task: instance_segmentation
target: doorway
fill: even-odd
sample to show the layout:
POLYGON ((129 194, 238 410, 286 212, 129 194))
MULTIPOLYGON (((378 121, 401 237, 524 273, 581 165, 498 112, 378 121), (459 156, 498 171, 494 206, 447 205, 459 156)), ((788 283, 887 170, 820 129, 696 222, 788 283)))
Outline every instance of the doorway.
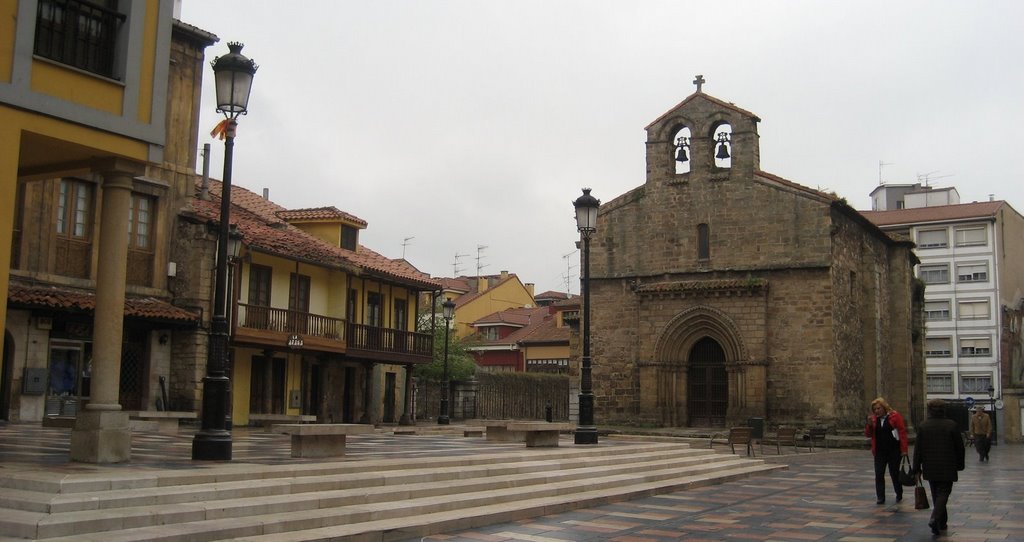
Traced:
POLYGON ((728 402, 728 384, 724 350, 718 342, 709 337, 704 337, 697 342, 690 351, 687 392, 687 408, 689 415, 689 426, 694 427, 724 427, 728 402))

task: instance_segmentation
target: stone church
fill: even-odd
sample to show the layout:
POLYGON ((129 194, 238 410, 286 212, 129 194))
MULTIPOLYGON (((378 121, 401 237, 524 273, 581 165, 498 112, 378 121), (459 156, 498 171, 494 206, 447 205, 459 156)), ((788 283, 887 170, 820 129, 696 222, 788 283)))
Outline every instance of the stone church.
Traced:
POLYGON ((836 195, 811 189, 760 169, 757 115, 702 92, 703 77, 697 77, 697 91, 647 126, 647 175, 645 184, 603 203, 590 245, 591 344, 596 424, 633 424, 682 427, 708 427, 741 425, 750 417, 763 417, 767 425, 826 425, 837 430, 862 428, 872 398, 882 395, 911 422, 922 419, 924 401, 921 305, 924 293, 914 277, 915 256, 910 242, 889 237, 836 195))

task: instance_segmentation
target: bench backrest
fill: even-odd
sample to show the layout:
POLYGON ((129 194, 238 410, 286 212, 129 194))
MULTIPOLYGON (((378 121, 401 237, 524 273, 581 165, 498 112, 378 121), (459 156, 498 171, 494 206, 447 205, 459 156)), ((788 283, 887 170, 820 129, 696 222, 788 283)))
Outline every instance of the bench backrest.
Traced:
POLYGON ((751 427, 734 427, 730 428, 729 441, 732 444, 749 444, 751 441, 753 430, 751 427))
POLYGON ((827 432, 827 428, 823 427, 813 427, 809 429, 809 435, 811 439, 819 440, 824 438, 827 432))
POLYGON ((792 427, 780 427, 777 431, 777 439, 781 442, 794 442, 796 435, 796 428, 792 427))

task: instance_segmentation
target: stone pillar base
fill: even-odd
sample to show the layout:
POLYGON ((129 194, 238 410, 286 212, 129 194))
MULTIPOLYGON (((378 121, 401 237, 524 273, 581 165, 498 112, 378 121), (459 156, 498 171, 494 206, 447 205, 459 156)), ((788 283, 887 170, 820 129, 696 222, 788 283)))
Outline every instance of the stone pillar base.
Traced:
POLYGON ((70 457, 72 461, 92 463, 117 463, 130 461, 131 452, 131 431, 129 425, 129 413, 122 411, 86 410, 78 412, 76 423, 71 433, 70 450, 70 457))

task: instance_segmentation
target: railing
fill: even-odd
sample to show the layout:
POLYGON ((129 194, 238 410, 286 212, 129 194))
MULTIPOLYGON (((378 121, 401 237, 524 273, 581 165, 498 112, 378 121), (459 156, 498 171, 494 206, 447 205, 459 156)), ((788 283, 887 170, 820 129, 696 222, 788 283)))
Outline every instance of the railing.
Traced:
POLYGON ((418 333, 401 330, 349 323, 348 328, 348 348, 428 356, 432 356, 432 334, 418 333))
POLYGON ((120 26, 125 20, 125 15, 85 0, 38 0, 37 22, 34 51, 39 55, 71 66, 107 77, 115 77, 114 69, 115 45, 120 26))
POLYGON ((238 308, 238 326, 253 329, 314 336, 344 341, 345 321, 341 319, 292 310, 244 304, 239 303, 238 308))

